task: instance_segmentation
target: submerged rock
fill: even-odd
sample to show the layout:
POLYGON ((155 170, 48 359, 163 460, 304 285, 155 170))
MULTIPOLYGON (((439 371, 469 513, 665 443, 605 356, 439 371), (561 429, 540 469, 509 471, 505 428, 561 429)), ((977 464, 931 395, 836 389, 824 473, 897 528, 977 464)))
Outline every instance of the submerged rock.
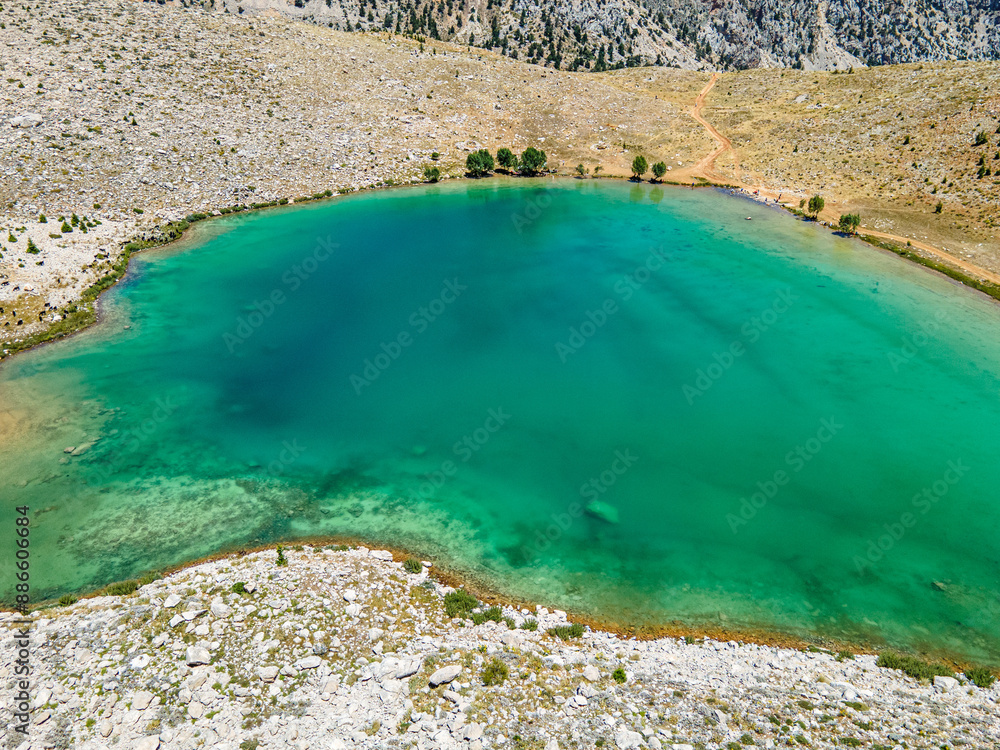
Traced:
POLYGON ((617 508, 607 503, 597 500, 590 503, 585 507, 585 511, 591 516, 611 524, 619 524, 619 512, 617 508))

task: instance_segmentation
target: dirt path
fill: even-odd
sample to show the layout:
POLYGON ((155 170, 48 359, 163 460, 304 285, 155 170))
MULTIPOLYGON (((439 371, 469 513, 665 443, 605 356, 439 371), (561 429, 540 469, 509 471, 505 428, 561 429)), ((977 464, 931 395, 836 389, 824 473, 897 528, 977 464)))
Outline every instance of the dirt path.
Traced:
MULTIPOLYGON (((731 141, 701 115, 707 96, 718 80, 720 74, 716 72, 696 98, 690 113, 693 118, 704 127, 709 134, 718 144, 714 150, 702 158, 694 165, 681 171, 677 176, 683 178, 702 178, 709 181, 735 184, 751 192, 755 192, 759 198, 768 198, 776 202, 781 193, 777 194, 759 185, 748 185, 734 176, 722 176, 715 172, 715 162, 719 156, 732 148, 731 141)), ((904 245, 908 242, 914 247, 928 252, 944 262, 978 278, 1000 285, 1000 274, 994 273, 931 245, 907 237, 884 232, 865 229, 865 234, 898 242, 904 245)), ((834 226, 840 219, 831 208, 820 214, 820 218, 834 226)))
POLYGON ((711 179, 710 175, 714 175, 714 165, 717 158, 732 146, 731 141, 723 135, 701 115, 707 95, 716 83, 719 77, 719 73, 715 72, 710 80, 697 97, 690 113, 693 118, 703 126, 718 144, 715 149, 696 163, 688 172, 692 176, 703 177, 707 179, 711 179))

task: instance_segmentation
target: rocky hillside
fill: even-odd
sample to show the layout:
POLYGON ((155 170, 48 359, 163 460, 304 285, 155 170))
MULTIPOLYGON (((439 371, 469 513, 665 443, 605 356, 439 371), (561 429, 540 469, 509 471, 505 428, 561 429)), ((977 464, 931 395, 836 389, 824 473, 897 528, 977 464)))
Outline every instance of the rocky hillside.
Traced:
POLYGON ((388 31, 494 49, 515 58, 571 70, 600 70, 656 64, 688 69, 780 67, 826 70, 921 61, 954 60, 994 60, 1000 58, 1000 0, 705 0, 587 0, 528 2, 524 0, 171 0, 222 13, 247 14, 277 13, 342 30, 388 31))
MULTIPOLYGON (((568 623, 564 612, 483 604, 432 579, 426 562, 395 562, 389 551, 305 546, 279 552, 273 549, 199 565, 158 580, 116 584, 103 596, 33 612, 29 627, 31 683, 19 706, 31 707, 26 737, 15 729, 23 719, 10 710, 0 730, 0 747, 161 750, 284 748, 293 749, 559 750, 591 748, 626 750, 717 750, 746 747, 987 748, 1000 744, 1000 685, 979 674, 979 687, 960 674, 919 680, 876 665, 876 657, 690 638, 638 641, 568 623)), ((9 645, 0 660, 0 681, 7 696, 17 695, 9 645)), ((14 644, 14 613, 0 613, 3 644, 14 644)))

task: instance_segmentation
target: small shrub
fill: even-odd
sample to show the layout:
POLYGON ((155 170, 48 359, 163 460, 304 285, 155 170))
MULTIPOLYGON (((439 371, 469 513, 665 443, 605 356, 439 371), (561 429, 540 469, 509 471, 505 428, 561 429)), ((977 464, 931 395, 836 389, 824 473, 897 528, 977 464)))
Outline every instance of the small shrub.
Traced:
POLYGON ((751 746, 756 744, 752 736, 748 733, 744 733, 740 738, 739 743, 744 746, 751 746))
POLYGON ((538 623, 536 619, 532 618, 527 618, 521 624, 520 628, 527 631, 537 631, 538 627, 538 623))
POLYGON ((854 660, 855 656, 852 652, 848 651, 839 651, 835 658, 839 662, 850 660, 854 660))
POLYGON ((797 705, 801 708, 808 711, 812 711, 815 707, 812 703, 806 700, 797 700, 797 705))
POLYGON ((867 711, 867 706, 859 702, 851 701, 845 701, 845 705, 855 710, 860 712, 867 711))
POLYGON ((516 624, 513 618, 509 617, 505 617, 504 622, 508 629, 512 630, 516 629, 516 624))
POLYGON ((509 677, 509 670, 505 663, 495 657, 487 664, 482 673, 483 686, 490 686, 502 684, 509 677))
POLYGON ((70 233, 74 230, 72 228, 65 220, 61 226, 60 230, 63 234, 70 233))
POLYGON ((551 628, 547 631, 551 636, 560 638, 562 640, 568 640, 581 637, 584 631, 583 626, 579 623, 573 623, 568 626, 559 626, 551 628))
POLYGON ((240 750, 257 750, 260 741, 256 738, 246 740, 242 741, 239 746, 240 750))
POLYGON ((840 744, 851 747, 860 747, 863 745, 862 741, 856 738, 852 737, 844 736, 839 739, 840 744))
POLYGON ((943 209, 943 203, 939 201, 936 205, 934 211, 937 214, 941 214, 943 209))
POLYGON ((106 587, 103 593, 109 596, 125 596, 134 593, 138 587, 137 581, 133 580, 119 582, 113 583, 106 587))
POLYGON ((161 578, 160 574, 154 571, 150 571, 141 575, 138 580, 138 585, 139 587, 147 585, 161 578))
POLYGON ((953 672, 943 665, 930 663, 921 660, 910 656, 888 652, 879 655, 876 665, 881 667, 901 670, 906 674, 917 679, 931 679, 935 676, 953 676, 953 672))
POLYGON ((144 210, 140 208, 134 207, 133 212, 140 215, 144 213, 144 210))
POLYGON ((424 168, 424 175, 426 180, 431 183, 436 183, 440 180, 441 174, 440 168, 436 166, 429 166, 424 168))
POLYGON ((612 677, 616 683, 620 684, 624 684, 627 680, 627 676, 623 668, 619 667, 612 672, 612 677))
POLYGON ((58 602, 60 606, 70 606, 78 601, 77 597, 71 594, 64 594, 59 598, 58 602))
POLYGON ((965 670, 964 674, 972 683, 981 688, 988 689, 996 680, 996 676, 989 670, 983 667, 975 667, 965 670))
POLYGON ((40 214, 38 220, 39 223, 47 223, 47 218, 44 214, 40 214))
POLYGON ((30 254, 39 254, 40 250, 30 237, 27 242, 26 252, 30 254))
POLYGON ((475 597, 463 589, 459 589, 445 595, 444 600, 445 611, 449 618, 461 617, 466 618, 470 617, 473 609, 478 606, 478 602, 475 597))
POLYGON ((423 571, 423 566, 421 562, 415 558, 409 558, 403 562, 403 567, 406 572, 413 574, 419 573, 423 571))
POLYGON ((989 140, 987 133, 986 134, 985 130, 977 133, 975 137, 974 144, 976 147, 987 144, 989 140))
POLYGON ((233 584, 231 588, 231 592, 242 595, 247 593, 245 587, 245 582, 240 581, 233 584))
POLYGON ((277 545, 277 554, 276 565, 280 567, 288 565, 288 561, 284 554, 284 549, 281 545, 277 545))

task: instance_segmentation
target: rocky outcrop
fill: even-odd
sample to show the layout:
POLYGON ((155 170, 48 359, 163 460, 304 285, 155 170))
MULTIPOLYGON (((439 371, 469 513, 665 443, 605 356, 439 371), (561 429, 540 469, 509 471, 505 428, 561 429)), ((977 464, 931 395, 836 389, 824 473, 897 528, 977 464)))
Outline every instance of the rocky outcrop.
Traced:
POLYGON ((254 15, 276 13, 344 30, 393 31, 489 48, 514 57, 566 69, 598 69, 659 64, 689 69, 779 67, 828 70, 908 62, 944 60, 994 60, 1000 58, 1000 14, 996 0, 719 0, 651 0, 647 2, 584 0, 570 2, 506 0, 473 3, 466 0, 415 0, 199 0, 183 0, 182 4, 202 6, 217 12, 254 15))

